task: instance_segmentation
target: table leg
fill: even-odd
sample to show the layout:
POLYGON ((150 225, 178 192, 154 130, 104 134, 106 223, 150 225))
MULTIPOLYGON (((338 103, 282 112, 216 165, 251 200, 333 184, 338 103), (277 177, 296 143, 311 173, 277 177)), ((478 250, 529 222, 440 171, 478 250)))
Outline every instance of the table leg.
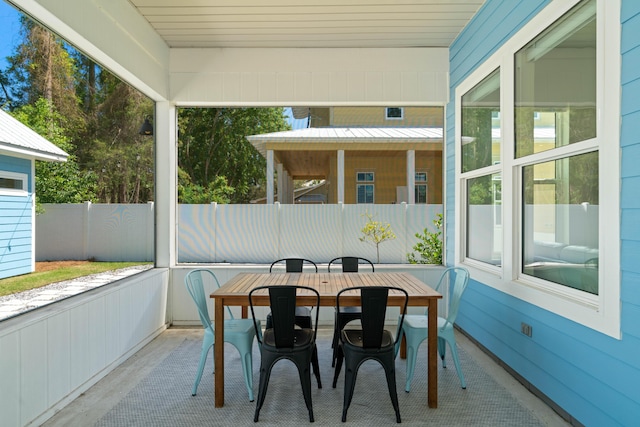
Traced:
POLYGON ((438 393, 437 376, 437 300, 434 299, 429 302, 428 313, 428 406, 431 408, 437 408, 437 391, 438 393))
POLYGON ((215 330, 214 355, 215 360, 214 367, 215 372, 214 379, 214 393, 215 407, 224 407, 224 315, 223 298, 215 298, 214 309, 214 326, 215 330))

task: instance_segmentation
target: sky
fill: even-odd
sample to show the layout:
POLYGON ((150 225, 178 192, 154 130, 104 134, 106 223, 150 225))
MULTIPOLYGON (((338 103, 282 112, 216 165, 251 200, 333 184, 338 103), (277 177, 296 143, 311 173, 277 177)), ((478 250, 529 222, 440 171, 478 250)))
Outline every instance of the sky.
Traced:
POLYGON ((5 2, 0 0, 0 27, 2 30, 2 35, 0 38, 0 69, 5 69, 7 65, 6 57, 12 55, 15 45, 19 39, 20 24, 19 21, 20 13, 14 8, 5 2))
MULTIPOLYGON (((19 40, 20 22, 19 23, 20 14, 17 10, 4 1, 0 0, 0 27, 2 30, 2 36, 0 36, 0 69, 4 70, 8 65, 6 58, 14 53, 15 46, 19 40)), ((305 119, 298 120, 294 119, 290 109, 286 111, 290 118, 289 120, 294 130, 306 128, 307 120, 305 119)))

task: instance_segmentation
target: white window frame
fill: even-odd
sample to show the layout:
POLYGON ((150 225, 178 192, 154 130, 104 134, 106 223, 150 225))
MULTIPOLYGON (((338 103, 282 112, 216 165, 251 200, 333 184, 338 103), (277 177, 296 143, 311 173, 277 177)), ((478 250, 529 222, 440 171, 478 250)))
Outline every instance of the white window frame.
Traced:
POLYGON ((356 171, 356 195, 355 193, 356 204, 375 204, 375 172, 367 170, 365 171, 356 171), (358 201, 358 189, 362 186, 371 186, 373 189, 373 199, 371 203, 363 202, 358 201), (373 180, 359 180, 357 175, 362 173, 365 174, 371 174, 373 180))
POLYGON ((428 171, 415 171, 414 188, 414 193, 415 201, 414 199, 415 204, 428 204, 428 171), (416 195, 418 187, 425 187, 425 203, 418 202, 416 195), (425 179, 418 181, 418 175, 424 175, 425 179))
POLYGON ((11 172, 0 170, 0 178, 18 180, 22 181, 22 189, 4 188, 0 188, 0 195, 7 196, 19 196, 21 197, 28 196, 28 175, 23 173, 11 172))
MULTIPOLYGON (((615 338, 621 339, 620 322, 620 183, 620 72, 621 68, 620 47, 620 0, 597 0, 597 81, 596 85, 597 137, 579 144, 584 153, 597 147, 599 154, 599 294, 595 295, 521 274, 521 232, 520 228, 521 208, 521 168, 535 159, 515 159, 513 134, 514 58, 516 52, 581 1, 579 0, 552 1, 537 15, 463 81, 455 90, 455 145, 456 155, 455 170, 456 182, 455 227, 456 231, 455 262, 468 268, 475 280, 539 307, 615 338), (501 145, 503 244, 502 266, 493 266, 465 258, 466 225, 465 221, 466 203, 465 185, 468 178, 487 174, 487 168, 461 175, 461 97, 497 68, 500 68, 501 112, 501 134, 503 138, 501 145)), ((576 147, 567 146, 554 149, 559 157, 577 154, 576 147)))
POLYGON ((385 110, 385 119, 388 120, 403 120, 404 118, 404 108, 402 107, 386 107, 385 110), (390 117, 389 115, 389 111, 391 108, 400 110, 400 117, 390 117))

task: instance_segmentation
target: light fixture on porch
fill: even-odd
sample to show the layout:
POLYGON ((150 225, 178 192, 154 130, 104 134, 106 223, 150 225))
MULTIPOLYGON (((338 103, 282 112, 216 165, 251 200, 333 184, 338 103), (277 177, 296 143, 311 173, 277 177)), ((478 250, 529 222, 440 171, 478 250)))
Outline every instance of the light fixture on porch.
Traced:
POLYGON ((145 116, 144 122, 140 128, 139 133, 141 135, 149 136, 153 135, 153 130, 154 132, 153 126, 150 122, 149 117, 148 115, 146 118, 145 116))

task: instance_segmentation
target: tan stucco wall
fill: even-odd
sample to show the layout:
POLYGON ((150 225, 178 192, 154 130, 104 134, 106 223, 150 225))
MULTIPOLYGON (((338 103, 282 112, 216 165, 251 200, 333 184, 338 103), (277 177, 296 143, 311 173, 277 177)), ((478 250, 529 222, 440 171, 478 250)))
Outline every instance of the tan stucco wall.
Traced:
POLYGON ((401 120, 387 120, 385 117, 386 107, 333 107, 332 109, 320 107, 311 108, 311 126, 316 127, 337 126, 335 127, 350 126, 370 126, 403 127, 412 126, 443 127, 443 107, 403 107, 404 118, 401 120))
MULTIPOLYGON (((375 172, 375 183, 374 198, 376 204, 387 204, 396 202, 396 187, 401 186, 406 186, 406 152, 387 151, 372 155, 365 156, 356 152, 345 152, 345 204, 356 204, 356 172, 371 171, 375 172)), ((428 204, 442 204, 442 152, 437 152, 416 152, 416 158, 415 162, 416 172, 426 171, 428 175, 428 204)), ((336 173, 337 163, 337 158, 333 157, 330 162, 330 167, 328 203, 337 203, 337 177, 336 173)))

